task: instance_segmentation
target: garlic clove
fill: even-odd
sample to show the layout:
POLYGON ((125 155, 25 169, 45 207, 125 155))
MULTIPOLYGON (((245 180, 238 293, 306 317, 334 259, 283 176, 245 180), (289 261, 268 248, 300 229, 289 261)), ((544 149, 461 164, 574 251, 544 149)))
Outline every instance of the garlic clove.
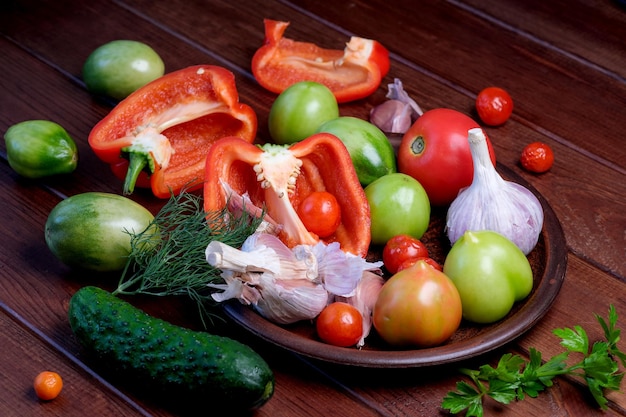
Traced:
POLYGON ((404 89, 401 79, 395 78, 393 83, 388 85, 388 92, 386 96, 388 100, 373 108, 370 112, 370 122, 375 125, 384 132, 389 133, 404 134, 411 126, 413 122, 423 114, 423 112, 419 105, 412 99, 404 89))
POLYGON ((286 282, 274 279, 270 274, 263 274, 260 285, 262 289, 262 296, 253 307, 257 312, 267 319, 275 323, 282 324, 289 324, 304 320, 312 320, 318 315, 328 303, 329 295, 323 286, 314 284, 307 280, 301 280, 300 285, 296 285, 292 282, 286 282))
POLYGON ((319 277, 320 282, 329 293, 336 295, 347 297, 353 296, 364 271, 378 271, 382 266, 382 262, 377 262, 371 263, 358 256, 342 251, 338 242, 327 244, 320 242, 312 247, 311 249, 317 260, 319 277))
POLYGON ((412 123, 411 114, 412 110, 410 106, 398 100, 388 100, 373 108, 370 113, 370 122, 375 125, 384 132, 403 134, 409 129, 412 123))

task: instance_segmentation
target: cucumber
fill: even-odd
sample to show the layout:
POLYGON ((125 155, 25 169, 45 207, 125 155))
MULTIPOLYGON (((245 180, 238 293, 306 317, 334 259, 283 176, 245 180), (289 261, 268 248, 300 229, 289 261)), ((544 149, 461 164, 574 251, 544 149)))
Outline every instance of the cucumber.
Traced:
POLYGON ((235 409, 255 409, 267 402, 274 392, 274 378, 273 373, 263 358, 248 346, 230 338, 190 330, 151 316, 103 289, 92 286, 85 286, 77 291, 72 297, 69 304, 69 322, 73 332, 81 345, 105 366, 124 378, 130 379, 162 396, 167 396, 179 402, 202 402, 206 408, 211 407, 211 400, 219 401, 220 407, 235 409))

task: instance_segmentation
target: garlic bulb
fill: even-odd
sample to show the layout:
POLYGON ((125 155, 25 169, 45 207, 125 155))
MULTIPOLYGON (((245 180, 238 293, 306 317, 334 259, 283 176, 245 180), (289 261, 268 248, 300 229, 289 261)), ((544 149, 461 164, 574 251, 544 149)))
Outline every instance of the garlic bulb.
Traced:
POLYGON ((313 320, 329 302, 331 296, 352 297, 365 291, 359 285, 364 274, 369 271, 379 271, 383 262, 369 262, 364 259, 341 250, 339 244, 335 242, 328 245, 322 242, 312 245, 299 245, 290 250, 277 236, 267 233, 257 232, 247 238, 240 250, 218 241, 212 241, 206 248, 206 259, 209 264, 222 270, 223 284, 207 284, 210 288, 222 290, 211 295, 215 301, 222 302, 231 299, 238 299, 242 304, 250 305, 265 318, 279 324, 288 324, 303 320, 313 320))
POLYGON ((484 133, 479 127, 468 130, 468 138, 474 166, 474 174, 472 184, 461 191, 450 206, 447 214, 446 229, 449 240, 452 244, 467 231, 490 230, 500 233, 517 245, 524 254, 528 254, 536 245, 543 226, 543 210, 541 204, 537 198, 531 191, 519 184, 504 180, 497 172, 491 161, 484 133))

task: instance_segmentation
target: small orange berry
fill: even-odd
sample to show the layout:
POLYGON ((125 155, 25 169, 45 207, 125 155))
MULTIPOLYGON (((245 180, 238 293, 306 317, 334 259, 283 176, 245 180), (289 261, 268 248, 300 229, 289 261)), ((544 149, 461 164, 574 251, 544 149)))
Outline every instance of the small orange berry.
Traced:
POLYGON ((34 386, 35 392, 38 397, 43 400, 51 400, 57 397, 62 390, 63 384, 61 377, 58 373, 48 371, 44 371, 37 375, 34 381, 34 386))

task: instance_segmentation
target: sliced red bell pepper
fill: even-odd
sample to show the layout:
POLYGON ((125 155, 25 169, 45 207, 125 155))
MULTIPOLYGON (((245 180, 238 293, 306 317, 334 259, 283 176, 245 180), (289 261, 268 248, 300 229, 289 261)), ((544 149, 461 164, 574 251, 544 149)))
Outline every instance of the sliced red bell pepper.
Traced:
POLYGON ((150 186, 154 195, 160 198, 168 198, 171 192, 177 194, 184 187, 190 190, 201 188, 204 177, 204 170, 207 152, 214 142, 225 136, 236 136, 247 142, 253 142, 256 136, 257 126, 257 115, 250 106, 240 103, 233 73, 221 67, 208 65, 198 65, 171 72, 139 89, 118 104, 110 113, 93 128, 89 136, 89 144, 98 157, 114 167, 114 172, 120 172, 119 164, 123 157, 130 162, 125 173, 124 194, 132 194, 138 176, 147 170, 150 177, 150 186))
POLYGON ((338 242, 342 250, 364 258, 367 254, 371 238, 370 231, 370 212, 369 205, 345 145, 335 135, 321 132, 290 146, 269 144, 259 147, 234 137, 221 139, 214 144, 207 155, 204 190, 204 207, 207 213, 222 211, 229 199, 247 195, 254 206, 265 209, 267 215, 279 225, 279 237, 289 248, 301 244, 314 244, 320 241, 319 237, 308 231, 297 214, 296 209, 302 200, 315 191, 327 191, 335 196, 341 209, 341 222, 334 234, 321 240, 327 243, 338 242))
POLYGON ((326 85, 334 94, 339 103, 356 100, 371 95, 379 86, 383 77, 388 73, 390 66, 389 51, 377 41, 358 37, 351 37, 344 50, 324 49, 312 43, 296 41, 282 37, 289 23, 265 19, 265 36, 264 45, 257 50, 252 59, 252 71, 258 83, 271 92, 280 93, 292 84, 302 81, 315 81, 326 85))

